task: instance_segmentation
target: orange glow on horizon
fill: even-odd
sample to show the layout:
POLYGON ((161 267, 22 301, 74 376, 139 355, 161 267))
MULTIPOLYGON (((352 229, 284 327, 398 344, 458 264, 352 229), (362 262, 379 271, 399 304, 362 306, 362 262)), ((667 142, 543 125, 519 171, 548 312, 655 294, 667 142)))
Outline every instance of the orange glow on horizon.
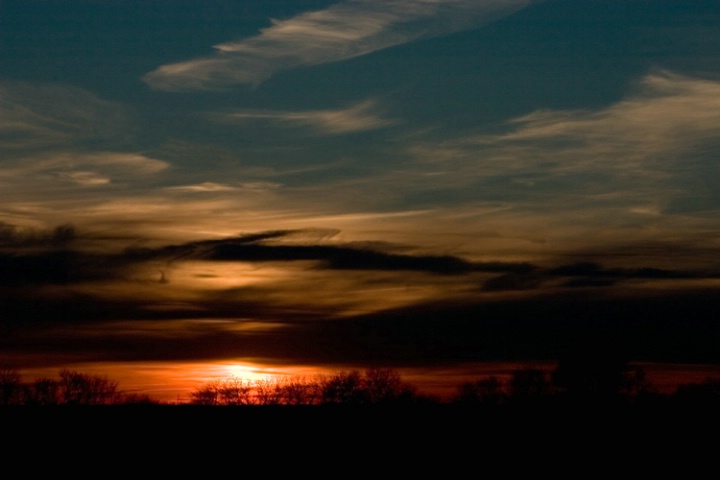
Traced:
POLYGON ((67 369, 87 374, 107 376, 110 380, 118 382, 118 391, 130 394, 147 395, 153 400, 165 403, 189 403, 193 392, 214 381, 238 378, 252 383, 265 380, 274 381, 291 377, 309 380, 324 375, 330 375, 342 370, 308 366, 270 366, 245 360, 206 362, 153 362, 131 363, 98 363, 76 364, 51 368, 46 367, 23 369, 20 372, 25 382, 32 382, 41 378, 57 379, 60 370, 67 369))
MULTIPOLYGON (((129 394, 147 395, 151 400, 171 404, 190 403, 193 392, 212 382, 236 378, 252 383, 268 380, 272 382, 287 378, 292 378, 310 381, 339 373, 354 370, 365 371, 364 367, 276 366, 265 365, 243 359, 230 361, 196 362, 95 363, 76 364, 51 368, 44 367, 40 368, 22 369, 20 373, 24 382, 29 383, 41 378, 57 379, 59 371, 64 368, 82 373, 105 376, 118 383, 118 391, 129 394)), ((494 376, 503 382, 509 380, 514 370, 527 367, 540 369, 550 373, 557 363, 548 361, 544 362, 485 362, 452 367, 402 368, 395 369, 404 381, 416 387, 416 393, 433 396, 441 401, 449 400, 457 391, 461 384, 494 376)), ((655 389, 662 394, 671 394, 679 384, 700 383, 707 379, 720 377, 720 365, 695 365, 638 363, 655 389)))

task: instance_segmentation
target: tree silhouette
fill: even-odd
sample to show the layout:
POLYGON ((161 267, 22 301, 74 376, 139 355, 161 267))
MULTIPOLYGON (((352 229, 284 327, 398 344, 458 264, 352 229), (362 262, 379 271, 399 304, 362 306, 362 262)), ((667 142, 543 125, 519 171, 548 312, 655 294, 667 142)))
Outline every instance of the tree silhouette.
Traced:
POLYGON ((0 369, 0 405, 15 405, 23 403, 24 399, 20 373, 12 369, 0 369))
POLYGON ((637 366, 632 366, 622 352, 615 352, 610 344, 602 348, 591 348, 584 351, 577 350, 573 354, 562 357, 552 375, 553 384, 567 399, 585 401, 608 402, 622 402, 635 401, 647 398, 654 394, 654 390, 643 369, 637 366))
POLYGON ((320 377, 314 380, 308 380, 301 378, 283 378, 274 382, 271 386, 274 393, 272 398, 276 399, 279 404, 286 405, 315 405, 320 403, 322 396, 322 382, 320 377))
POLYGON ((372 404, 385 404, 414 401, 417 397, 417 388, 413 385, 407 382, 403 381, 399 373, 393 369, 373 367, 365 371, 363 382, 364 389, 366 390, 368 402, 372 404))
POLYGON ((322 385, 322 403, 329 404, 358 405, 369 403, 370 399, 369 393, 365 387, 361 373, 355 369, 347 372, 343 371, 331 376, 324 381, 322 385))
POLYGON ((651 397, 657 397, 657 392, 647 376, 645 370, 637 366, 630 366, 624 371, 623 380, 620 390, 621 395, 629 399, 636 401, 644 401, 651 397))
POLYGON ((458 386, 456 394, 451 398, 451 402, 458 405, 491 406, 496 406, 505 403, 507 399, 507 394, 501 381, 497 376, 490 376, 489 377, 470 382, 464 382, 458 386))
POLYGON ((552 395, 553 391, 552 384, 545 371, 534 368, 522 368, 514 371, 509 382, 509 395, 513 402, 520 403, 538 402, 546 400, 552 395))
POLYGON ((190 403, 194 405, 214 406, 219 404, 219 395, 217 381, 211 381, 199 387, 192 392, 190 396, 190 403))
POLYGON ((155 405, 159 403, 158 401, 152 398, 148 394, 134 393, 121 393, 116 396, 115 404, 124 405, 155 405))
MULTIPOLYGON (((551 374, 536 368, 522 368, 514 371, 506 384, 494 375, 458 385, 455 395, 449 399, 449 403, 460 406, 490 407, 504 405, 536 406, 571 405, 563 402, 568 399, 612 403, 617 401, 652 406, 648 401, 671 400, 681 406, 720 405, 720 378, 708 378, 703 383, 681 384, 673 395, 662 395, 656 392, 642 368, 618 361, 616 356, 604 357, 583 357, 586 361, 572 363, 573 357, 565 357, 551 374)), ((253 381, 232 377, 225 380, 215 379, 191 392, 190 404, 214 406, 273 405, 385 405, 433 404, 442 403, 438 398, 418 394, 416 387, 402 379, 394 369, 373 367, 362 372, 358 370, 342 371, 330 376, 317 376, 309 380, 301 377, 285 377, 253 381)), ((59 380, 44 377, 27 384, 22 382, 20 374, 13 369, 0 369, 0 406, 17 405, 142 405, 160 403, 143 394, 129 394, 117 391, 117 383, 105 376, 88 374, 66 369, 60 371, 59 380)))
POLYGON ((720 377, 715 378, 710 377, 699 383, 685 384, 679 385, 673 395, 673 400, 683 405, 720 405, 720 377))
POLYGON ((28 397, 28 403, 36 405, 56 405, 61 403, 60 385, 58 381, 46 377, 42 377, 35 380, 29 390, 28 397))
POLYGON ((256 381, 254 385, 255 391, 254 397, 255 401, 255 404, 262 405, 272 405, 285 404, 285 393, 281 386, 280 380, 274 379, 264 379, 256 381))
POLYGON ((62 403, 69 405, 98 405, 115 403, 117 393, 117 382, 110 380, 107 376, 88 374, 66 369, 64 369, 59 372, 60 380, 59 384, 62 403))
POLYGON ((191 395, 191 403, 198 405, 310 405, 331 404, 354 405, 372 405, 435 401, 432 397, 419 395, 415 386, 403 380, 397 372, 391 369, 374 367, 367 369, 363 374, 359 370, 343 371, 330 376, 318 376, 312 379, 283 377, 279 379, 264 379, 251 382, 233 378, 224 381, 216 379, 209 382, 196 389, 191 395))
POLYGON ((251 383, 240 378, 236 377, 231 377, 217 384, 218 398, 219 403, 225 405, 246 405, 251 403, 251 393, 252 387, 251 383))

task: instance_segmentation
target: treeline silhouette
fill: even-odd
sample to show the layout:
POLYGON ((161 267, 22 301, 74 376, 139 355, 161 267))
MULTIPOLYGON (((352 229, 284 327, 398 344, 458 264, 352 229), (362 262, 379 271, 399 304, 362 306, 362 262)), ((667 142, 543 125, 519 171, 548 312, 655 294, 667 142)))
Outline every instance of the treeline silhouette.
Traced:
POLYGON ((249 381, 234 377, 222 380, 214 380, 195 390, 191 395, 190 403, 197 405, 377 405, 431 403, 440 402, 438 398, 420 393, 416 386, 403 380, 397 371, 387 368, 370 368, 362 372, 356 370, 344 371, 328 376, 321 375, 311 378, 286 378, 249 381))
MULTIPOLYGON (((660 394, 651 383, 642 368, 621 364, 602 363, 590 364, 570 364, 561 361, 553 371, 531 368, 518 368, 505 380, 492 375, 459 384, 450 398, 444 399, 420 392, 416 386, 404 380, 396 370, 389 368, 370 368, 364 371, 356 370, 342 371, 332 375, 319 375, 311 378, 289 377, 274 379, 250 380, 234 377, 212 380, 195 389, 187 402, 182 404, 204 406, 297 406, 344 405, 348 406, 435 405, 446 404, 465 407, 542 406, 600 403, 611 405, 649 405, 669 401, 677 403, 703 405, 720 404, 720 378, 709 377, 702 382, 680 384, 672 394, 660 394)), ((0 406, 21 405, 41 406, 58 405, 90 406, 95 405, 158 405, 163 403, 145 394, 129 393, 118 390, 118 383, 103 375, 89 374, 67 369, 60 370, 58 379, 39 378, 27 384, 15 369, 0 369, 0 406)))
POLYGON ((81 406, 131 404, 144 404, 157 403, 149 395, 122 392, 118 390, 118 383, 104 375, 90 374, 67 369, 60 370, 58 379, 46 377, 37 378, 32 383, 24 383, 16 370, 10 369, 0 369, 0 405, 31 405, 38 406, 61 405, 76 405, 81 406))

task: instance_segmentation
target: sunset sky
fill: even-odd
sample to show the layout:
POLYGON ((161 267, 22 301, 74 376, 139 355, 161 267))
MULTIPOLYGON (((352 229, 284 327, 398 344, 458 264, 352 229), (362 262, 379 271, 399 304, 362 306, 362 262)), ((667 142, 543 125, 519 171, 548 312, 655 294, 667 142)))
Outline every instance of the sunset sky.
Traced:
POLYGON ((572 352, 614 352, 666 373, 720 369, 720 1, 707 0, 0 0, 0 367, 17 369, 29 378, 67 368, 106 373, 125 387, 171 397, 213 377, 316 373, 375 365, 401 369, 411 380, 430 384, 506 371, 520 364, 547 365, 572 352))

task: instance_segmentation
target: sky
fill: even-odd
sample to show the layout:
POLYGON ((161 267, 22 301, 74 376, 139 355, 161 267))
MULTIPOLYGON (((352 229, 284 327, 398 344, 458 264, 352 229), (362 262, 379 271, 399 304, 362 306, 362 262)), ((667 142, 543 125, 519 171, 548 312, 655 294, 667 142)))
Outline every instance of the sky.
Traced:
POLYGON ((399 368, 412 381, 447 384, 524 365, 547 365, 571 355, 622 356, 660 373, 720 370, 720 2, 665 0, 0 0, 0 365, 29 375, 52 374, 62 367, 107 373, 126 387, 177 397, 212 377, 303 374, 376 366, 399 368))

